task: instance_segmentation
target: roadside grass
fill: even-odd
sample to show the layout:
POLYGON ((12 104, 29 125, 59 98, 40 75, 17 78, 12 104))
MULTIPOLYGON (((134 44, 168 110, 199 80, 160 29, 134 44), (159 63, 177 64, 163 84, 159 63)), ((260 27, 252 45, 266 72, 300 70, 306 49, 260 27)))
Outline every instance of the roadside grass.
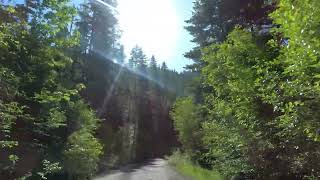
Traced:
POLYGON ((223 178, 219 173, 215 171, 211 171, 206 169, 204 169, 192 163, 190 159, 185 155, 184 155, 178 151, 174 153, 169 157, 167 157, 169 164, 175 168, 178 172, 185 176, 190 178, 194 180, 223 180, 223 178))

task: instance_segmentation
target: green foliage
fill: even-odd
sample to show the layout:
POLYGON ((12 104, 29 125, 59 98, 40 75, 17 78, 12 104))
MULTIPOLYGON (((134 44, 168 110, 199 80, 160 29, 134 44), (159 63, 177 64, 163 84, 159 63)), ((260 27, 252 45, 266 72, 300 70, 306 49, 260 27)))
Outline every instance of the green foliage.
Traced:
POLYGON ((80 100, 81 101, 71 102, 69 104, 70 112, 68 115, 70 119, 69 123, 73 129, 74 132, 69 136, 67 140, 67 144, 63 153, 64 157, 64 167, 69 175, 75 179, 85 179, 93 176, 97 169, 99 160, 102 153, 103 147, 102 145, 93 134, 98 127, 98 123, 99 121, 96 117, 94 112, 89 108, 87 104, 80 100))
POLYGON ((94 132, 98 127, 99 119, 97 119, 94 111, 90 109, 86 103, 82 101, 79 101, 75 102, 71 102, 69 103, 69 107, 71 111, 69 115, 70 119, 70 123, 72 123, 75 130, 85 129, 87 131, 91 133, 95 133, 94 132))
MULTIPOLYGON (((70 56, 70 50, 78 45, 78 33, 67 29, 76 12, 75 8, 70 5, 68 0, 47 0, 43 1, 28 1, 28 5, 0 4, 0 127, 0 151, 5 153, 0 158, 1 162, 0 167, 1 174, 0 178, 14 179, 19 178, 28 178, 45 179, 53 173, 63 172, 59 164, 62 160, 62 154, 63 148, 66 144, 68 134, 74 133, 81 129, 86 132, 87 140, 93 143, 92 148, 97 148, 98 153, 102 150, 100 144, 94 139, 93 134, 97 127, 98 120, 93 112, 81 99, 79 94, 84 85, 73 82, 73 70, 75 61, 70 56), (28 159, 31 165, 26 166, 22 163, 28 159), (56 163, 52 163, 46 160, 54 157, 56 163), (43 164, 37 163, 43 161, 43 164)), ((80 137, 69 143, 76 144, 86 137, 80 137)), ((90 166, 95 167, 97 163, 95 159, 90 166)), ((83 156, 94 151, 83 151, 83 156)), ((77 153, 76 151, 67 152, 72 156, 72 152, 77 153)), ((91 170, 85 172, 92 174, 91 170)))
POLYGON ((230 176, 238 171, 248 173, 254 172, 257 177, 262 179, 295 178, 299 179, 311 177, 319 177, 318 170, 320 157, 318 151, 320 146, 318 132, 319 126, 319 99, 319 53, 319 18, 320 12, 317 8, 317 0, 301 1, 279 0, 279 7, 271 16, 276 24, 281 26, 272 30, 273 39, 261 46, 256 35, 244 29, 237 28, 231 32, 223 43, 210 45, 202 50, 203 60, 207 65, 202 69, 202 75, 206 85, 213 90, 205 94, 206 98, 205 104, 210 118, 202 125, 203 135, 203 143, 209 151, 204 156, 211 161, 212 167, 217 169, 227 176, 230 176))
POLYGON ((15 155, 9 155, 9 159, 12 163, 14 167, 15 165, 19 159, 19 157, 15 155))
POLYGON ((130 54, 129 65, 130 68, 137 68, 139 70, 145 70, 146 66, 147 68, 146 60, 146 56, 143 51, 141 47, 137 46, 136 46, 131 50, 130 54))
POLYGON ((204 145, 205 149, 208 149, 202 155, 201 157, 206 163, 211 165, 211 168, 219 172, 226 177, 230 177, 240 172, 250 173, 252 170, 250 166, 247 162, 247 158, 244 153, 246 152, 245 149, 246 142, 239 131, 239 130, 233 127, 228 127, 222 124, 215 122, 208 122, 203 124, 203 136, 202 141, 204 145))
POLYGON ((47 160, 43 160, 42 163, 42 170, 41 172, 37 172, 38 178, 43 179, 49 179, 45 176, 52 174, 52 173, 56 173, 62 170, 62 168, 58 162, 54 163, 51 162, 47 160))
POLYGON ((115 58, 120 62, 124 60, 124 50, 122 46, 118 41, 120 37, 120 31, 118 25, 118 21, 114 13, 114 9, 109 8, 112 7, 116 8, 117 4, 116 0, 104 0, 104 2, 110 5, 110 7, 101 5, 100 3, 88 1, 84 1, 80 6, 79 11, 79 15, 80 19, 76 22, 77 28, 80 33, 80 48, 76 50, 79 51, 83 54, 88 54, 92 52, 96 52, 100 54, 107 55, 108 58, 115 58))
POLYGON ((185 57, 189 58, 194 60, 194 64, 186 66, 187 68, 196 71, 200 72, 202 67, 206 64, 202 60, 201 49, 206 47, 214 43, 220 43, 226 40, 228 34, 238 25, 245 27, 252 30, 255 29, 259 29, 261 24, 266 24, 271 23, 268 14, 274 7, 272 3, 267 3, 271 1, 261 0, 196 0, 194 3, 193 12, 191 18, 186 21, 188 25, 184 28, 193 36, 192 42, 196 43, 197 46, 190 51, 185 54, 185 57))
POLYGON ((199 112, 200 108, 195 104, 194 103, 192 98, 188 97, 184 98, 178 99, 174 105, 170 114, 174 122, 174 126, 177 132, 178 132, 178 136, 180 141, 186 150, 190 151, 195 150, 199 141, 198 140, 200 136, 199 132, 200 126, 199 112))
POLYGON ((72 134, 68 137, 68 142, 65 152, 64 150, 65 164, 66 169, 73 179, 86 179, 93 176, 97 168, 97 164, 99 160, 99 157, 102 153, 102 147, 96 138, 85 129, 77 131, 72 134))
POLYGON ((201 168, 197 165, 193 164, 188 155, 184 154, 183 154, 179 151, 175 151, 168 159, 170 165, 174 167, 178 172, 187 177, 190 178, 198 180, 222 180, 223 178, 218 172, 201 168))
POLYGON ((318 2, 314 0, 311 0, 306 2, 282 1, 279 4, 279 9, 270 16, 274 18, 275 22, 281 24, 280 28, 274 30, 275 34, 281 33, 284 37, 288 39, 288 46, 281 48, 279 57, 275 60, 282 63, 280 65, 284 71, 278 76, 282 80, 277 85, 282 92, 277 98, 278 102, 273 102, 279 104, 279 109, 283 112, 283 116, 279 117, 278 121, 288 134, 299 131, 300 134, 303 131, 306 136, 314 141, 318 141, 320 140, 316 133, 317 129, 320 125, 318 121, 318 110, 313 108, 319 103, 319 69, 320 65, 318 52, 320 48, 320 42, 319 25, 318 21, 320 17, 320 12, 317 6, 318 2))

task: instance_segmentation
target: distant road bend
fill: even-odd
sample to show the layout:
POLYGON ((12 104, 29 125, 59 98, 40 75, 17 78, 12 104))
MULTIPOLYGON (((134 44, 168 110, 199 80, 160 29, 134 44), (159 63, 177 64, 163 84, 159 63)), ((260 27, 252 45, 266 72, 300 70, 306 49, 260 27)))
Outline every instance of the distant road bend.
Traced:
POLYGON ((155 159, 141 165, 129 165, 118 170, 114 171, 112 171, 108 174, 101 175, 95 178, 94 180, 188 180, 176 172, 173 168, 169 166, 167 161, 163 159, 155 159))

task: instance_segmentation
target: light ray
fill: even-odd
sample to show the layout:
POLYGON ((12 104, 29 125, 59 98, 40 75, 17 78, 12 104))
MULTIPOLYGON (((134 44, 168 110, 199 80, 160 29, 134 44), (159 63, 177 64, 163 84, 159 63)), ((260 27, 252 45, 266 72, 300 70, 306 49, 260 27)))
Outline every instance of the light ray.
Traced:
POLYGON ((101 107, 98 111, 99 116, 101 116, 107 106, 110 99, 115 88, 115 86, 118 81, 123 70, 123 66, 121 66, 119 71, 116 76, 113 82, 112 83, 112 84, 106 93, 106 94, 104 98, 103 103, 101 107))
POLYGON ((109 4, 101 0, 89 0, 94 3, 103 5, 103 6, 107 7, 111 10, 114 15, 118 15, 119 13, 117 9, 109 4))

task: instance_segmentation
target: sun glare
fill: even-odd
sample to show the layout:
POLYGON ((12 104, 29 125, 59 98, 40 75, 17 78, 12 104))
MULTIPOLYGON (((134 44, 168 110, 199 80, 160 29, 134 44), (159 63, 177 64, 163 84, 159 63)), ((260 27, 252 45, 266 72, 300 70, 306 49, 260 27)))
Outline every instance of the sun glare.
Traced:
POLYGON ((161 61, 169 61, 174 55, 176 49, 178 37, 179 29, 179 24, 178 17, 176 14, 172 0, 118 0, 119 17, 119 21, 120 27, 122 31, 122 43, 125 44, 126 52, 129 56, 130 49, 136 45, 141 46, 147 54, 149 56, 153 54, 161 61))

